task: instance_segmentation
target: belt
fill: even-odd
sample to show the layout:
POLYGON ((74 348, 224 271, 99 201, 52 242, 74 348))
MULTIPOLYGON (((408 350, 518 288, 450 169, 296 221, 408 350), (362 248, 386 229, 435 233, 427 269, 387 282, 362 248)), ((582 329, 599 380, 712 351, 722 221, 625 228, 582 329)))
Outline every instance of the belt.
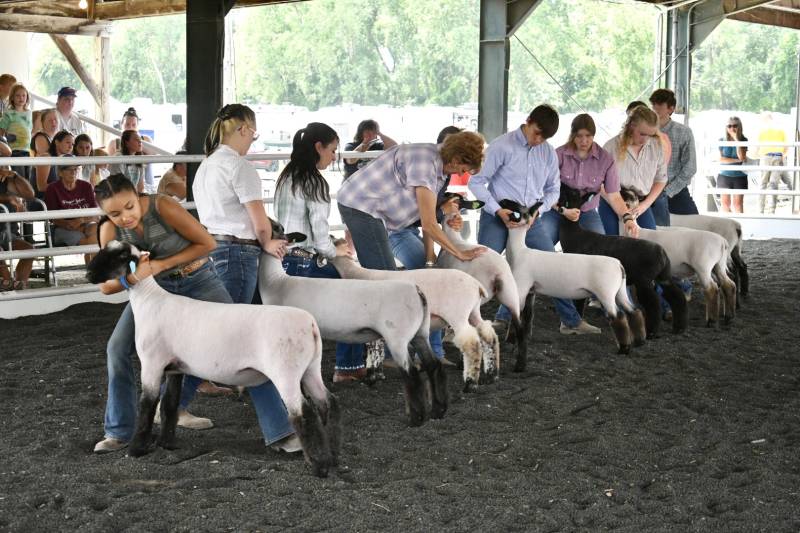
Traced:
POLYGON ((220 242, 230 242, 236 244, 241 244, 258 246, 260 247, 259 241, 255 239, 242 239, 231 235, 211 234, 215 241, 220 242))
POLYGON ((288 256, 298 257, 306 259, 310 259, 315 258, 317 254, 308 251, 304 249, 298 247, 294 247, 289 250, 286 254, 288 256))
POLYGON ((770 156, 778 156, 782 157, 784 154, 780 152, 769 152, 765 155, 770 156))
POLYGON ((169 272, 164 274, 164 276, 170 279, 174 279, 183 278, 197 271, 209 261, 209 257, 204 257, 186 264, 169 272))

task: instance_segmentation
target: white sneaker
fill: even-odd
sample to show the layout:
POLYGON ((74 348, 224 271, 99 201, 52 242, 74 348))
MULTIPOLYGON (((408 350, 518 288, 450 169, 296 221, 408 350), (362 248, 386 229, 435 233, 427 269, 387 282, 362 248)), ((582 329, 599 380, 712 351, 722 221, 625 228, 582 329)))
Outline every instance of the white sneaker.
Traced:
POLYGON ((123 449, 128 446, 128 443, 114 438, 106 437, 95 445, 93 452, 99 454, 108 453, 116 451, 123 449))
POLYGON ((278 452, 293 453, 297 453, 302 452, 302 446, 299 437, 295 434, 294 434, 276 443, 269 445, 272 450, 278 452))
POLYGON ((561 322, 560 329, 560 333, 566 335, 575 334, 579 335, 590 334, 600 334, 601 332, 600 328, 593 326, 582 320, 577 326, 573 327, 569 327, 562 323, 561 322))
MULTIPOLYGON (((178 409, 178 419, 177 426, 189 429, 200 430, 210 429, 214 427, 213 422, 208 418, 196 417, 184 409, 178 409)), ((157 406, 154 418, 154 423, 161 425, 160 412, 160 402, 157 406)))

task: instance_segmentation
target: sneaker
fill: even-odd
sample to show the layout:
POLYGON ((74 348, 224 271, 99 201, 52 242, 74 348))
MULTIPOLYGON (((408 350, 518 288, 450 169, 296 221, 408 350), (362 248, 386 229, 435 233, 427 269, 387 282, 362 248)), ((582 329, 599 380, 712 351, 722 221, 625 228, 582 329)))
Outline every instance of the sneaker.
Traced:
POLYGON ((367 373, 367 369, 363 367, 358 369, 350 370, 335 370, 333 377, 333 383, 343 383, 358 382, 362 380, 366 377, 367 373))
POLYGON ((507 330, 509 322, 508 320, 496 319, 492 323, 493 328, 497 334, 504 334, 507 330))
POLYGON ((107 453, 118 451, 128 446, 128 443, 114 438, 106 437, 95 445, 93 452, 98 454, 102 454, 107 453))
POLYGON ((589 324, 585 321, 581 321, 577 326, 573 327, 569 327, 562 323, 561 322, 560 329, 560 333, 567 335, 572 334, 582 335, 585 334, 600 334, 601 332, 600 328, 598 328, 589 324))
POLYGON ((302 446, 299 437, 295 434, 294 434, 276 443, 269 445, 270 449, 276 452, 283 452, 292 454, 302 452, 302 446))
POLYGON ((231 395, 234 393, 233 389, 226 387, 222 387, 218 386, 212 382, 208 381, 204 381, 197 387, 197 392, 210 396, 214 397, 219 396, 231 395))
POLYGON ((439 358, 439 360, 443 366, 447 367, 449 366, 454 367, 458 364, 454 362, 443 356, 444 357, 439 358))
MULTIPOLYGON (((177 426, 189 429, 200 430, 210 429, 214 427, 213 422, 208 418, 196 417, 184 409, 179 409, 177 426)), ((154 420, 154 424, 161 424, 160 413, 160 402, 156 409, 154 420)))

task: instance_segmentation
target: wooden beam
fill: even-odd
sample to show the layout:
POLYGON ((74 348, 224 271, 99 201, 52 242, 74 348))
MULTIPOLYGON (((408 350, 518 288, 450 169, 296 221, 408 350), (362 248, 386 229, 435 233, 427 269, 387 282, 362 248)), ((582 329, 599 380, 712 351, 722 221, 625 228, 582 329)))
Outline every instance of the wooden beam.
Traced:
MULTIPOLYGON (((99 81, 100 102, 97 106, 97 116, 99 121, 107 124, 111 124, 110 107, 110 37, 95 37, 95 76, 99 81)), ((101 146, 107 146, 109 133, 104 130, 100 130, 101 140, 101 146)))
POLYGON ((83 19, 54 16, 26 15, 14 14, 3 14, 0 18, 0 30, 39 33, 50 33, 93 36, 109 34, 109 25, 105 23, 98 23, 83 19))
POLYGON ((74 51, 63 35, 50 34, 51 38, 67 60, 75 72, 89 91, 98 106, 102 106, 102 100, 101 93, 91 74, 84 68, 74 51))
POLYGON ((783 27, 796 29, 800 29, 800 13, 795 13, 765 8, 758 8, 752 10, 736 14, 728 17, 729 19, 765 25, 783 27))

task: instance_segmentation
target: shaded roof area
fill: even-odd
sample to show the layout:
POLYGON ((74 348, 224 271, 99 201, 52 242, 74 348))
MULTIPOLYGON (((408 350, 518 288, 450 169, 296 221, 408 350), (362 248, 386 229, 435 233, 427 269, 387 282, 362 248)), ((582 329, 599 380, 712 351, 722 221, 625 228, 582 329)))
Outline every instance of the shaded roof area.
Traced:
MULTIPOLYGON (((79 0, 2 0, 0 4, 0 30, 83 35, 103 35, 108 31, 110 22, 117 20, 184 13, 188 0, 87 0, 83 2, 79 0), (81 8, 82 3, 87 7, 81 8)), ((246 7, 294 2, 299 0, 235 0, 233 7, 246 7)))
MULTIPOLYGON (((711 0, 712 2, 721 4, 725 18, 740 21, 773 26, 800 29, 800 0, 711 0)), ((638 0, 643 3, 656 4, 663 8, 672 9, 689 9, 694 5, 704 4, 710 0, 638 0)))

